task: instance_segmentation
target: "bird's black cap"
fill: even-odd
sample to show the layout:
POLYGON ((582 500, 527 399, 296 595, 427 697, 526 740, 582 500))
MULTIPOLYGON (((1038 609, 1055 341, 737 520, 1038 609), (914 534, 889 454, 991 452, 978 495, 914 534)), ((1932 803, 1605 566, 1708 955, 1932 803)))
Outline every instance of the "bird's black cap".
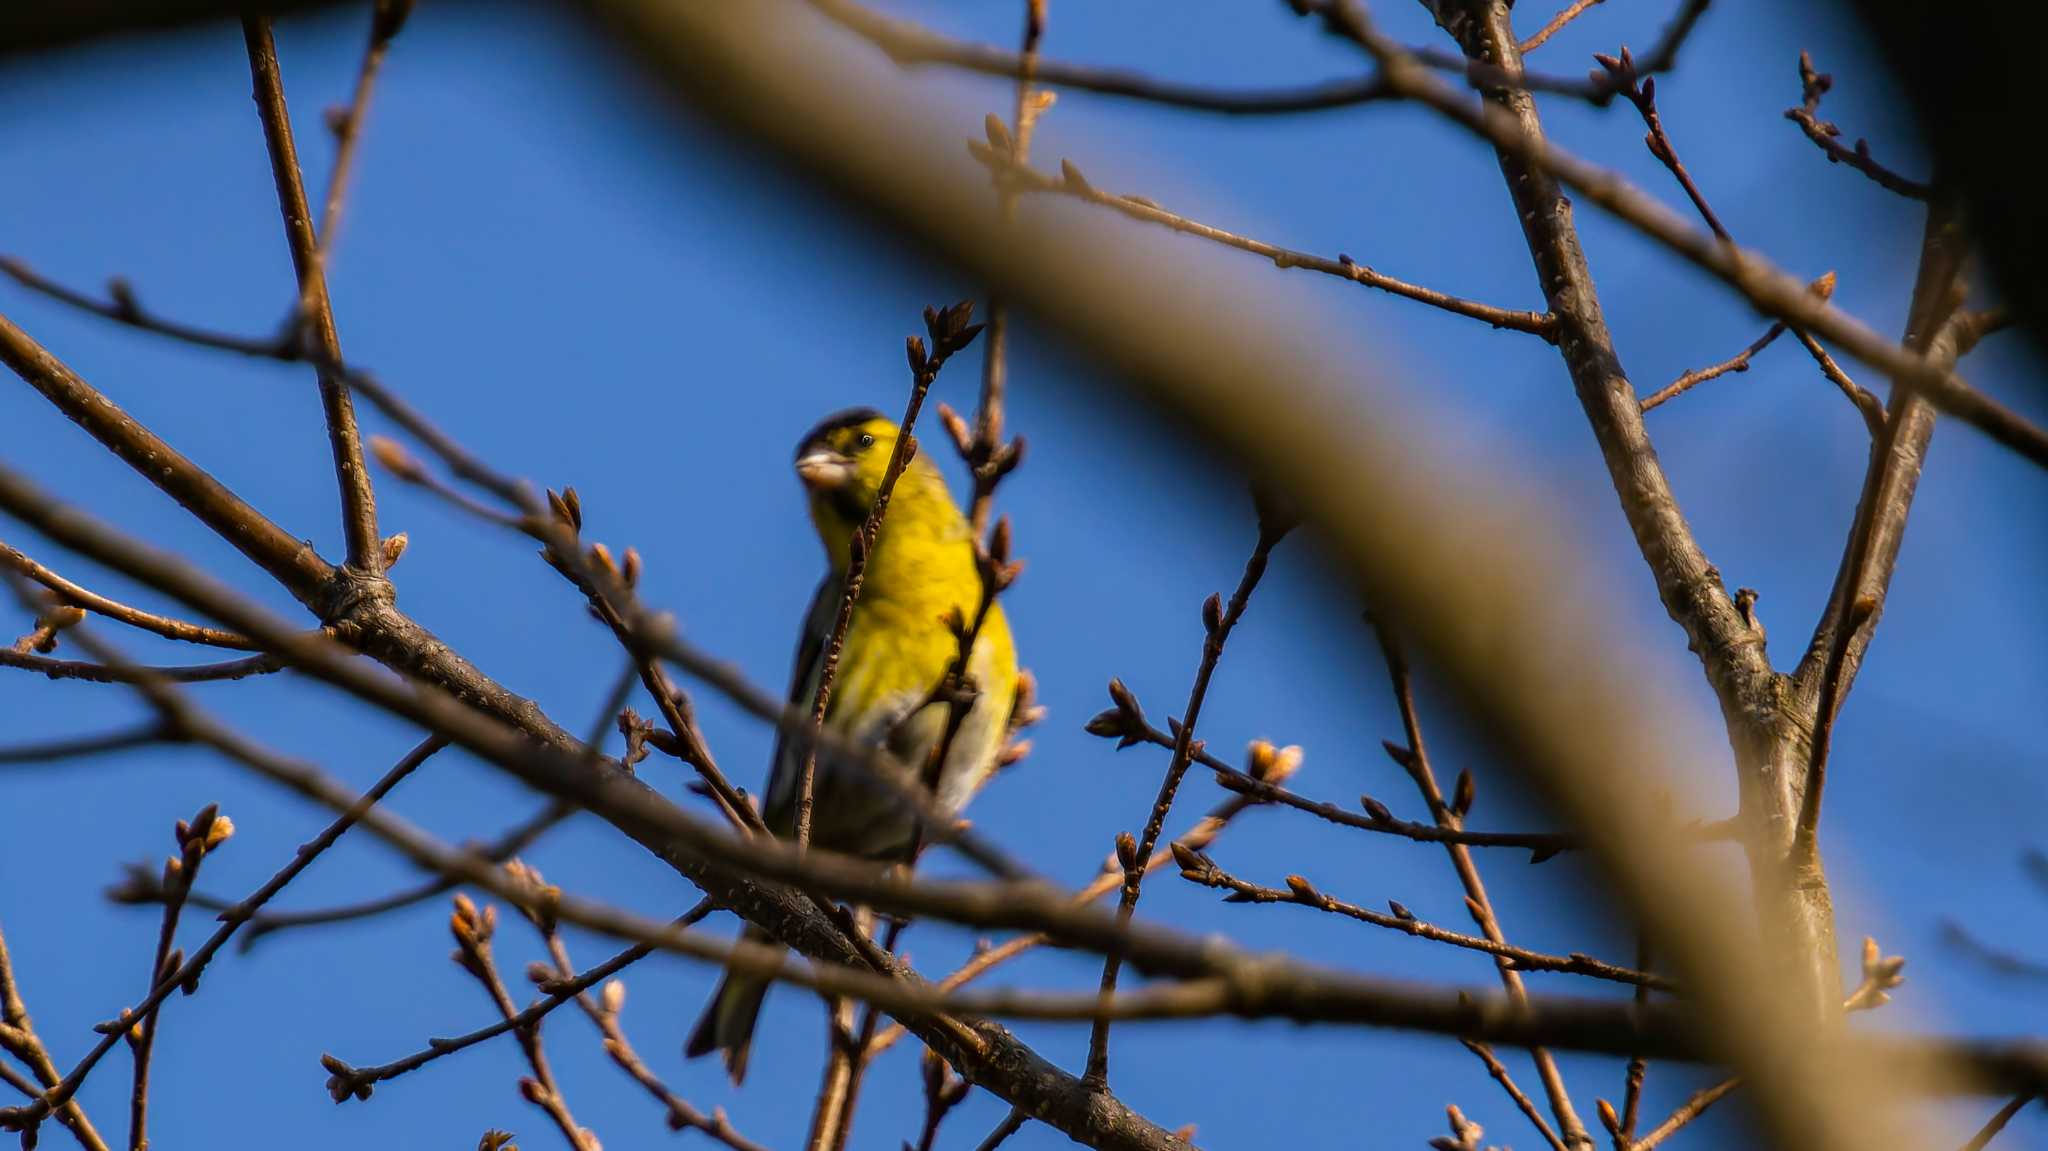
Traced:
POLYGON ((810 445, 817 443, 830 433, 834 431, 863 424, 872 420, 886 418, 883 412, 871 407, 855 407, 842 410, 827 417, 807 432, 800 441, 796 455, 801 456, 810 445))

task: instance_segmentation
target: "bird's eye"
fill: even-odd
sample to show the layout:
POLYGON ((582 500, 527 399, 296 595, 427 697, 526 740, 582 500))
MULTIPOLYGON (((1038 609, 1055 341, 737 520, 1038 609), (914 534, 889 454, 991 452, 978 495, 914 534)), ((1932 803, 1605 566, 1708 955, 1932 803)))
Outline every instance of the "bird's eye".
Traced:
POLYGON ((857 446, 864 449, 873 446, 875 439, 872 434, 864 433, 858 437, 857 446))

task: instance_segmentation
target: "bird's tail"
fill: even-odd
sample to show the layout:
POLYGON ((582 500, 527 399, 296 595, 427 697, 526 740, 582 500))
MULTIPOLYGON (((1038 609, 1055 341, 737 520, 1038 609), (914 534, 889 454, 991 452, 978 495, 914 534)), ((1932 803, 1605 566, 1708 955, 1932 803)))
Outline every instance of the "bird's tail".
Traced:
MULTIPOLYGON (((696 1058, 716 1050, 721 1052, 730 1077, 736 1086, 744 1079, 755 1025, 764 1000, 772 981, 727 971, 691 1034, 685 1048, 685 1057, 696 1058)), ((750 925, 743 932, 742 939, 751 943, 773 942, 773 937, 750 925)))

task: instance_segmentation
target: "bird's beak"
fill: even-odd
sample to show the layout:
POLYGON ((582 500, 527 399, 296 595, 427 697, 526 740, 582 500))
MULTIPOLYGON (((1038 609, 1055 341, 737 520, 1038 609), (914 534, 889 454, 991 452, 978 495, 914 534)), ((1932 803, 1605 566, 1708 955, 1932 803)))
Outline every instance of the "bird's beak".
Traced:
POLYGON ((818 449, 798 456, 794 466, 800 480, 811 492, 822 492, 844 487, 854 476, 853 462, 841 454, 825 449, 818 449))

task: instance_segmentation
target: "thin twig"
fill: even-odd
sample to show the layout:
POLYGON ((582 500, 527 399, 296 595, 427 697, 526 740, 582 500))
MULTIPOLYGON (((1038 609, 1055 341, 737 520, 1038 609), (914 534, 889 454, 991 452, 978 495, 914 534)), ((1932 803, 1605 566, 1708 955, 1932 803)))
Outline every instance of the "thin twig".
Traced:
MULTIPOLYGON (((1626 1066, 1624 1081, 1623 1106, 1619 1119, 1619 1127, 1615 1135, 1616 1151, 1626 1151, 1633 1142, 1639 1119, 1640 1107, 1647 1070, 1647 1061, 1638 1055, 1632 1055, 1626 1066)), ((1650 963, 1650 952, 1647 938, 1639 936, 1636 954, 1636 968, 1647 969, 1650 963)), ((1634 1001, 1639 1008, 1648 1003, 1648 988, 1639 985, 1634 994, 1634 1001)))
POLYGON ((1855 382, 1812 335, 1802 329, 1794 328, 1794 335, 1820 368, 1824 376, 1837 387, 1859 412, 1873 436, 1878 434, 1887 418, 1885 403, 1873 393, 1855 382))
POLYGON ((1183 878, 1199 885, 1235 893, 1229 902, 1288 903, 1336 914, 1419 938, 1506 959, 1514 970, 1565 973, 1666 991, 1678 990, 1668 978, 1604 962, 1586 954, 1555 955, 1537 952, 1495 940, 1449 930, 1416 918, 1397 902, 1395 914, 1379 912, 1329 896, 1300 875, 1289 875, 1286 890, 1253 883, 1227 872, 1202 853, 1178 845, 1174 850, 1183 878))
MULTIPOLYGON (((1644 141, 1650 152, 1671 172, 1713 234, 1724 243, 1733 245, 1733 239, 1678 156, 1657 110, 1654 77, 1638 79, 1635 63, 1625 47, 1618 57, 1601 56, 1597 58, 1616 82, 1618 90, 1637 108, 1649 131, 1644 141)), ((1796 326, 1791 329, 1830 382, 1834 383, 1859 411, 1874 436, 1882 426, 1886 415, 1883 402, 1853 381, 1811 334, 1796 326)), ((1746 370, 1748 357, 1773 340, 1786 325, 1780 322, 1740 356, 1698 378, 1686 377, 1642 403, 1642 411, 1724 370, 1746 370)), ((1831 297, 1834 279, 1831 272, 1808 286, 1824 299, 1831 297)))
POLYGON ((1022 1108, 1012 1108, 1003 1120, 976 1146, 975 1151, 996 1151, 1009 1138, 1022 1128, 1031 1116, 1022 1108))
POLYGON ((1867 141, 1859 138, 1853 147, 1840 144, 1840 127, 1819 118, 1818 111, 1822 98, 1833 86, 1832 76, 1817 72, 1807 51, 1801 50, 1798 65, 1802 91, 1802 106, 1786 109, 1785 117, 1799 125, 1803 133, 1820 148, 1832 163, 1846 164, 1886 189, 1906 198, 1924 201, 1932 199, 1932 185, 1901 176, 1878 162, 1871 156, 1867 141))
MULTIPOLYGON (((1290 88, 1232 90, 1172 82, 1129 72, 1040 60, 1028 68, 1021 56, 995 48, 952 40, 910 22, 885 16, 847 0, 810 0, 812 6, 832 21, 870 41, 899 66, 944 65, 984 75, 1015 79, 1028 76, 1036 83, 1182 108, 1231 115, 1295 114, 1355 106, 1396 98, 1382 76, 1330 81, 1290 88)), ((1425 48, 1411 50, 1417 60, 1429 67, 1458 74, 1471 84, 1509 84, 1529 90, 1550 92, 1604 106, 1613 96, 1612 88, 1597 80, 1532 74, 1510 77, 1494 66, 1425 48)), ((1692 0, 1667 31, 1656 55, 1663 63, 1649 71, 1665 71, 1672 65, 1678 45, 1708 0, 1692 0)))
MULTIPOLYGON (((1425 745, 1405 656, 1391 632, 1375 623, 1404 730, 1406 748, 1394 758, 1411 776, 1437 824, 1448 827, 1459 827, 1473 797, 1468 777, 1461 778, 1455 803, 1447 803, 1434 774, 1425 745)), ((1530 1046, 1531 1056, 1557 1121, 1560 1135, 1568 1151, 1591 1148, 1592 1140, 1576 1112, 1553 1056, 1542 1046, 1530 1046)), ((1494 943, 1506 945, 1506 938, 1469 847, 1450 843, 1445 847, 1467 897, 1467 909, 1485 937, 1494 943)), ((1495 957, 1500 980, 1511 1001, 1525 1004, 1529 999, 1518 970, 1505 957, 1495 957)))
POLYGON ((71 680, 107 684, 132 683, 143 677, 183 683, 230 681, 278 672, 286 666, 278 658, 265 654, 207 665, 151 667, 131 665, 119 668, 93 662, 58 659, 0 647, 0 667, 11 667, 39 673, 53 680, 71 680))
POLYGON ((1655 242, 1725 282, 1767 315, 1797 324, 1895 379, 1912 383, 1935 407, 1969 424, 2038 465, 2048 467, 2048 432, 1970 385, 1948 365, 1935 365, 1823 301, 1815 301, 1806 287, 1755 252, 1734 248, 1687 225, 1681 218, 1612 171, 1598 167, 1554 145, 1537 132, 1526 132, 1516 114, 1489 102, 1479 104, 1428 74, 1424 62, 1378 32, 1356 7, 1342 0, 1315 0, 1314 11, 1336 15, 1338 31, 1380 61, 1383 76, 1408 97, 1492 143, 1505 158, 1567 186, 1655 242))
MULTIPOLYGON (((1000 297, 991 294, 986 307, 981 386, 971 435, 961 447, 974 481, 968 521, 974 538, 981 539, 988 530, 994 489, 1001 476, 1014 467, 1022 446, 1003 444, 1008 362, 1009 310, 1000 297)), ((1035 90, 1032 82, 1047 21, 1048 0, 1025 0, 1019 59, 1021 67, 1016 86, 1012 123, 1007 133, 1009 139, 1008 160, 1014 167, 1028 164, 1031 143, 1040 114, 1052 103, 1053 93, 1035 90)), ((1016 191, 1006 183, 999 188, 999 211, 1007 222, 1012 216, 1016 191)))
MULTIPOLYGON (((536 1025, 547 1015, 618 972, 655 952, 655 946, 640 942, 569 980, 551 983, 544 988, 544 997, 514 1015, 457 1037, 430 1039, 425 1049, 385 1064, 358 1067, 349 1065, 330 1055, 322 1056, 322 1064, 329 1070, 328 1091, 339 1102, 351 1096, 366 1100, 375 1084, 404 1075, 443 1057, 520 1028, 536 1025)), ((677 925, 688 926, 691 921, 687 915, 677 925)))
POLYGON ((1662 163, 1678 182, 1710 230, 1722 241, 1732 243, 1732 236, 1708 204, 1703 194, 1680 159, 1664 127, 1656 105, 1654 76, 1640 76, 1632 55, 1624 46, 1617 56, 1598 55, 1596 59, 1608 73, 1617 91, 1637 109, 1648 130, 1644 143, 1652 155, 1662 163))
MULTIPOLYGON (((250 16, 242 22, 257 107, 262 124, 287 241, 298 280, 299 302, 295 323, 323 365, 339 365, 342 357, 318 242, 301 174, 269 18, 250 16)), ((319 371, 319 386, 336 477, 341 494, 343 524, 349 566, 372 576, 384 569, 373 489, 365 463, 348 384, 339 372, 322 365, 319 371)))
MULTIPOLYGON (((938 988, 950 992, 976 979, 1013 958, 1052 942, 1052 937, 1042 932, 1014 937, 1001 944, 978 949, 971 958, 938 982, 938 988)), ((1174 841, 1177 845, 1204 851, 1237 816, 1257 804, 1241 794, 1225 800, 1174 841)), ((1090 903, 1120 889, 1123 877, 1119 863, 1113 854, 1104 863, 1098 877, 1074 897, 1077 904, 1090 903)), ((901 1023, 894 1023, 867 1046, 872 1059, 908 1033, 901 1023)), ((1275 781, 1286 778, 1299 764, 1299 754, 1276 753, 1269 765, 1275 781)), ((1174 864, 1173 854, 1157 852, 1148 863, 1148 872, 1174 864)))
POLYGON ((144 311, 127 281, 118 277, 110 281, 110 300, 103 300, 40 275, 18 257, 0 256, 0 271, 25 288, 59 302, 136 329, 197 346, 266 359, 293 361, 302 358, 291 335, 264 337, 251 337, 184 324, 144 311))
MULTIPOLYGON (((464 894, 454 896, 455 911, 449 924, 458 946, 453 958, 478 981, 508 1023, 522 1014, 514 1004, 496 966, 491 944, 496 924, 495 906, 487 905, 480 910, 464 894)), ((537 1019, 512 1028, 533 1075, 518 1082, 521 1095, 545 1113, 554 1122, 574 1151, 596 1151, 599 1145, 595 1135, 575 1121, 555 1079, 541 1037, 537 1019)))
MULTIPOLYGON (((173 950, 177 926, 188 895, 205 858, 232 834, 233 824, 212 805, 205 807, 188 824, 181 820, 175 828, 179 854, 167 859, 162 880, 169 894, 164 903, 157 944, 153 955, 147 988, 153 991, 158 983, 171 975, 182 962, 182 953, 173 950)), ((147 1126, 151 1061, 159 1014, 151 1012, 127 1032, 133 1056, 133 1077, 130 1110, 130 1151, 144 1151, 148 1147, 147 1126)))
POLYGON ((1696 1092, 1647 1135, 1633 1143, 1630 1151, 1651 1151, 1676 1132, 1698 1118, 1707 1110, 1736 1089, 1741 1083, 1740 1077, 1732 1077, 1696 1092))
POLYGON ((319 253, 323 261, 331 256, 371 94, 391 42, 409 16, 414 0, 374 0, 368 41, 358 69, 350 104, 327 121, 335 140, 336 151, 327 186, 317 237, 319 253))
POLYGON ((1787 328, 1782 321, 1771 325, 1764 334, 1736 355, 1716 364, 1686 372, 1670 384, 1646 397, 1639 403, 1640 410, 1646 413, 1701 384, 1729 373, 1747 372, 1753 357, 1774 342, 1787 328))
POLYGON ((1523 40, 1520 45, 1520 51, 1525 54, 1532 52, 1544 45, 1553 36, 1586 11, 1604 2, 1604 0, 1573 0, 1533 35, 1523 40))
MULTIPOLYGON (((925 317, 932 345, 928 353, 922 338, 912 335, 906 344, 914 380, 891 454, 869 510, 858 531, 851 536, 838 612, 823 649, 819 680, 811 702, 810 721, 814 733, 823 730, 848 629, 862 587, 867 560, 876 544, 894 489, 918 445, 912 431, 926 396, 948 357, 969 345, 982 326, 968 324, 972 304, 964 301, 942 311, 927 307, 925 317)), ((808 846, 811 832, 817 758, 815 741, 804 750, 796 792, 794 839, 800 849, 808 846)))
POLYGON ((47 588, 62 602, 88 611, 103 617, 171 639, 237 650, 254 650, 254 646, 247 638, 231 632, 147 612, 96 593, 68 579, 11 546, 0 541, 0 563, 10 567, 47 588))
POLYGON ((1554 1151, 1567 1151, 1564 1143, 1533 1101, 1513 1080, 1508 1071, 1488 1045, 1468 1040, 1460 1040, 1463 1046, 1481 1060, 1493 1078, 1554 1151))
MULTIPOLYGON (((624 983, 614 977, 605 982, 600 998, 595 1000, 587 994, 576 995, 577 1001, 603 1034, 605 1051, 623 1071, 665 1107, 667 1125, 671 1131, 698 1130, 735 1151, 767 1151, 763 1146, 743 1136, 732 1124, 722 1108, 715 1108, 707 1115, 671 1090, 641 1059, 626 1038, 619 1016, 625 999, 624 983)), ((573 981, 576 977, 558 935, 549 935, 549 946, 559 979, 573 981)), ((692 917, 708 913, 714 906, 707 900, 678 922, 693 922, 692 917)))
MULTIPOLYGON (((1423 842, 1529 850, 1537 863, 1562 852, 1580 849, 1582 840, 1569 832, 1490 832, 1446 827, 1395 818, 1378 801, 1362 795, 1364 812, 1354 812, 1332 803, 1310 799, 1271 781, 1262 780, 1204 750, 1197 750, 1193 761, 1213 772, 1218 785, 1258 802, 1278 804, 1300 810, 1341 826, 1423 842)), ((1119 707, 1104 712, 1091 721, 1088 731, 1105 738, 1118 738, 1123 746, 1137 741, 1172 749, 1176 738, 1146 722, 1142 713, 1125 708, 1119 699, 1119 707)), ((1701 825, 1695 830, 1700 841, 1727 838, 1733 825, 1701 825)), ((1119 691, 1136 703, 1120 682, 1112 684, 1113 699, 1119 691)))
MULTIPOLYGON (((1142 883, 1183 778, 1196 752, 1194 734, 1208 687, 1229 636, 1246 609, 1251 595, 1267 568, 1270 554, 1287 532, 1288 525, 1260 516, 1255 545, 1227 606, 1214 594, 1203 605, 1204 642, 1198 667, 1165 773, 1141 837, 1134 840, 1126 833, 1119 835, 1116 845, 1124 876, 1117 913, 1119 925, 1128 925, 1139 901, 1142 883)), ((1100 1086, 1107 1082, 1109 1022, 1102 1018, 1092 1027, 1084 1081, 1100 1086)), ((1101 997, 1106 1001, 1115 994, 1123 953, 1112 950, 1106 959, 1100 982, 1101 997)))
POLYGON ((140 724, 95 735, 65 737, 34 743, 0 746, 0 765, 42 764, 130 749, 170 741, 174 735, 159 722, 149 721, 140 724))
MULTIPOLYGON (((352 803, 314 839, 298 849, 288 863, 241 902, 220 914, 221 926, 140 1002, 100 1028, 103 1037, 61 1080, 51 1083, 47 1092, 21 1109, 0 1109, 0 1129, 32 1124, 55 1108, 62 1112, 99 1061, 137 1023, 152 1017, 173 990, 198 987, 199 978, 215 954, 256 911, 292 881, 359 820, 363 818, 387 792, 449 742, 439 736, 430 736, 405 756, 371 788, 352 803)), ((168 702, 165 720, 198 739, 204 733, 194 730, 192 715, 178 711, 172 688, 159 680, 137 679, 136 683, 156 701, 168 702)), ((81 643, 97 643, 82 634, 81 643)))
MULTIPOLYGON (((314 909, 261 913, 248 917, 237 950, 246 953, 262 938, 275 932, 369 918, 422 903, 453 890, 460 882, 445 875, 386 895, 364 901, 314 909)), ((470 849, 489 862, 503 862, 528 849, 542 835, 572 815, 575 808, 558 800, 486 845, 470 849)), ((157 878, 146 870, 132 870, 125 880, 107 893, 110 899, 124 903, 159 902, 165 897, 157 878)), ((195 891, 188 901, 212 911, 224 911, 234 906, 233 901, 195 891)))
POLYGON ((56 1120, 69 1131, 86 1151, 108 1151, 107 1145, 92 1124, 77 1100, 68 1095, 53 1104, 45 1101, 47 1092, 58 1088, 63 1081, 53 1061, 34 1028, 14 974, 4 932, 0 932, 0 1026, 0 1049, 20 1060, 30 1069, 41 1089, 25 1089, 32 1098, 31 1107, 40 1106, 43 1114, 48 1114, 54 1105, 56 1120))
POLYGON ((1556 343, 1555 318, 1546 313, 1502 308, 1470 300, 1389 276, 1340 253, 1335 259, 1281 247, 1196 221, 1163 209, 1148 199, 1102 192, 1087 181, 1073 164, 1063 161, 1061 175, 1056 179, 1017 163, 989 145, 971 141, 969 150, 995 173, 1005 188, 1028 192, 1063 195, 1114 210, 1130 218, 1155 224, 1263 258, 1282 269, 1298 268, 1336 277, 1487 323, 1490 327, 1528 333, 1556 343))

